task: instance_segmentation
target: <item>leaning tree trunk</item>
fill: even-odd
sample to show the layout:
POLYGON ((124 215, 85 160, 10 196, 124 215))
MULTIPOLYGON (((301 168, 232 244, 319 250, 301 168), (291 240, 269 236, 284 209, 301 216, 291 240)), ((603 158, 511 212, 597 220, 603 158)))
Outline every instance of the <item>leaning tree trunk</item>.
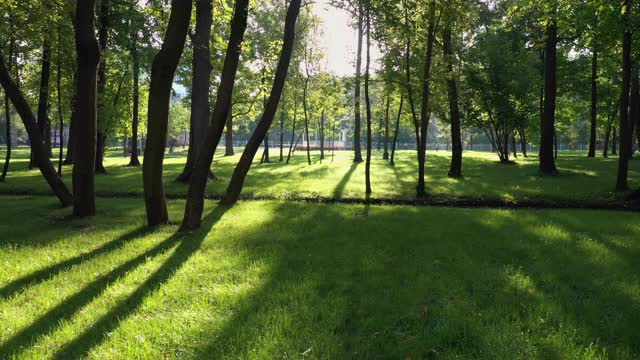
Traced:
MULTIPOLYGON (((50 129, 48 116, 49 102, 49 82, 51 69, 51 47, 48 35, 46 35, 43 45, 42 61, 40 81, 40 85, 38 103, 37 122, 41 137, 49 158, 51 155, 51 136, 50 131, 47 135, 47 129, 50 129)), ((39 165, 34 155, 35 155, 32 148, 29 167, 30 168, 38 167, 39 165)))
POLYGON ((402 111, 404 99, 404 94, 401 94, 400 103, 396 120, 395 129, 394 135, 392 143, 390 162, 390 165, 394 166, 395 164, 395 154, 400 127, 400 122, 402 111))
POLYGON ((372 127, 370 94, 369 90, 370 68, 371 29, 370 12, 370 0, 368 0, 367 3, 366 13, 367 29, 366 54, 365 76, 364 83, 365 97, 367 128, 366 152, 365 173, 365 178, 366 194, 368 195, 372 193, 370 174, 372 143, 372 127))
POLYGON ((555 115, 557 87, 556 74, 557 51, 556 47, 557 43, 557 23, 553 20, 548 23, 546 30, 547 38, 545 44, 544 69, 544 80, 545 84, 544 91, 544 98, 543 115, 541 123, 541 135, 539 161, 539 169, 542 174, 553 175, 558 173, 555 163, 554 151, 555 115))
MULTIPOLYGON (((6 131, 6 136, 7 148, 4 166, 3 167, 2 173, 0 176, 0 182, 4 182, 9 169, 10 162, 11 158, 12 148, 11 125, 10 105, 9 104, 10 101, 8 93, 5 91, 4 103, 5 109, 6 131)), ((9 41, 8 64, 7 72, 9 75, 12 68, 13 54, 15 42, 15 39, 12 35, 10 42, 9 41)), ((12 29, 11 25, 9 29, 12 29)))
POLYGON ((620 191, 626 191, 628 188, 628 168, 629 156, 628 152, 629 146, 628 144, 633 136, 629 131, 630 126, 629 115, 629 99, 631 83, 631 60, 632 32, 630 19, 633 0, 623 0, 623 6, 626 10, 623 15, 624 30, 623 37, 622 82, 622 90, 620 100, 620 121, 619 123, 620 145, 617 178, 615 190, 620 191))
POLYGON ((183 182, 188 182, 190 178, 196 158, 205 136, 208 125, 210 113, 209 95, 211 70, 210 59, 210 43, 212 20, 213 0, 196 0, 196 18, 195 33, 192 39, 193 49, 192 72, 192 86, 190 128, 190 137, 189 146, 186 164, 183 172, 179 175, 177 180, 183 182))
POLYGON ((435 13, 435 0, 431 0, 429 7, 429 24, 427 28, 427 43, 423 77, 421 104, 420 126, 418 156, 418 182, 416 194, 417 198, 422 198, 426 196, 425 183, 426 141, 427 141, 427 133, 429 121, 430 74, 433 52, 433 48, 435 40, 435 24, 436 20, 435 13))
POLYGON ((454 72, 454 55, 452 43, 452 29, 451 18, 447 18, 443 34, 443 50, 445 59, 447 63, 447 68, 448 74, 447 78, 448 94, 451 127, 452 155, 448 176, 454 178, 458 178, 462 176, 462 146, 460 124, 460 117, 458 99, 457 84, 454 72))
POLYGON ((363 30, 363 11, 362 0, 358 0, 358 33, 357 44, 356 67, 355 81, 354 100, 354 162, 363 162, 361 151, 361 109, 360 105, 361 97, 361 76, 362 54, 363 30))
POLYGON ((249 0, 236 0, 234 14, 231 24, 231 31, 227 48, 215 105, 210 124, 204 141, 197 158, 193 171, 188 192, 184 216, 181 227, 182 230, 190 230, 200 227, 203 209, 207 178, 216 148, 220 139, 230 110, 231 102, 243 39, 247 24, 247 17, 249 0))
POLYGON ((222 204, 231 205, 236 203, 240 195, 245 179, 261 142, 268 131, 274 118, 286 80, 291 58, 295 37, 295 26, 301 4, 301 0, 291 0, 286 14, 283 39, 282 48, 276 71, 272 88, 264 113, 256 128, 251 136, 235 169, 225 195, 221 202, 222 204))
POLYGON ((147 141, 144 152, 143 169, 143 177, 147 222, 151 226, 168 223, 168 215, 163 183, 163 163, 166 144, 170 100, 172 84, 176 68, 182 54, 190 21, 192 5, 192 1, 172 0, 171 7, 171 13, 164 39, 160 51, 155 55, 152 66, 148 107, 147 141))
POLYGON ((589 144, 588 157, 593 158, 595 157, 596 147, 597 119, 597 95, 598 65, 598 50, 594 47, 592 51, 592 61, 591 84, 591 112, 590 135, 589 144))
POLYGON ((78 216, 94 216, 96 211, 95 200, 95 186, 94 181, 97 138, 97 71, 100 60, 100 52, 97 40, 95 36, 95 24, 94 20, 95 0, 77 0, 75 24, 75 37, 78 69, 77 90, 78 97, 76 107, 77 117, 75 147, 75 158, 72 176, 73 180, 74 204, 73 215, 78 216))
POLYGON ((15 83, 11 78, 1 53, 0 54, 0 83, 11 100, 18 113, 21 117, 30 140, 36 161, 41 165, 40 170, 54 193, 58 198, 64 207, 72 204, 73 198, 67 187, 56 172, 48 156, 47 150, 45 148, 34 116, 25 98, 15 83))

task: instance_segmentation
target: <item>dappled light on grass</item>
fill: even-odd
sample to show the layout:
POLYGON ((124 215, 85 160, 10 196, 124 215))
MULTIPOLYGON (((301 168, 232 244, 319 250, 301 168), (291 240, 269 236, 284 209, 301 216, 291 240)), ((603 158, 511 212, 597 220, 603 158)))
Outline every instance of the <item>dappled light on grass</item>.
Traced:
MULTIPOLYGON (((16 354, 18 358, 67 357, 80 354, 97 359, 123 356, 131 358, 192 358, 253 359, 291 357, 334 358, 410 357, 467 358, 636 358, 640 352, 635 336, 640 330, 640 277, 636 261, 640 253, 638 214, 593 211, 493 210, 351 205, 328 205, 267 201, 242 202, 225 212, 209 201, 203 230, 191 234, 175 235, 176 226, 161 227, 122 243, 108 244, 139 228, 143 221, 141 200, 99 200, 99 206, 110 214, 96 218, 90 232, 75 233, 57 246, 28 242, 14 247, 15 240, 28 238, 29 228, 42 228, 43 237, 65 237, 76 223, 66 220, 43 226, 63 211, 45 208, 52 198, 3 197, 8 209, 35 209, 26 226, 11 229, 11 241, 0 239, 0 261, 5 264, 24 262, 18 275, 0 271, 0 288, 54 266, 51 277, 40 276, 0 299, 0 348, 3 354, 16 354), (29 336, 15 335, 30 328, 29 336)), ((170 204, 171 218, 178 218, 185 203, 173 200, 170 204)))

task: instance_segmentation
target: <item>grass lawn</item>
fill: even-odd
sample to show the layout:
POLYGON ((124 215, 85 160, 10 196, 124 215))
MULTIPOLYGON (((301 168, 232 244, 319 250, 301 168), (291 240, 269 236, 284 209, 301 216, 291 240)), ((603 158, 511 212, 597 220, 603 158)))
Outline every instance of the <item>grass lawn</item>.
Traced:
MULTIPOLYGON (((273 201, 248 201, 228 210, 208 201, 203 230, 187 235, 176 233, 176 224, 150 230, 144 228, 144 207, 141 199, 98 199, 99 216, 90 220, 69 219, 53 197, 0 196, 0 358, 38 359, 50 357, 65 359, 80 356, 97 359, 115 358, 326 359, 423 359, 598 359, 636 359, 640 357, 640 214, 578 210, 503 210, 397 206, 336 205, 273 201)), ((108 178, 119 187, 137 177, 110 160, 112 176, 100 178, 105 192, 108 178)), ((274 164, 256 168, 250 188, 257 192, 258 176, 290 170, 274 164)), ((171 219, 179 219, 184 205, 183 200, 170 201, 171 219)), ((469 186, 477 192, 480 188, 471 181, 474 171, 468 160, 469 186)), ((308 170, 327 169, 326 178, 336 178, 328 166, 316 165, 308 170)), ((503 170, 527 172, 532 165, 519 165, 503 170)), ((584 163, 580 158, 565 157, 560 164, 584 163)), ((344 191, 360 191, 354 177, 344 191)), ((409 154, 404 155, 400 169, 408 169, 409 154)), ((27 174, 14 174, 9 183, 16 183, 27 174)), ((596 162, 601 170, 610 165, 606 160, 596 162)), ((348 167, 346 157, 333 166, 348 167)), ((308 173, 308 184, 321 184, 308 173)), ((380 192, 385 181, 375 177, 380 192)), ((583 175, 597 185, 596 176, 583 175)), ((270 180, 288 181, 284 175, 270 180)), ((477 162, 491 166, 489 159, 477 162)), ((331 186, 318 186, 328 192, 331 186)))
MULTIPOLYGON (((465 152, 463 162, 464 179, 456 180, 447 177, 450 158, 447 151, 428 152, 427 165, 427 188, 432 195, 442 198, 463 198, 468 197, 506 200, 533 199, 592 201, 609 201, 620 199, 625 195, 613 192, 617 167, 617 157, 588 159, 585 152, 564 152, 559 155, 558 164, 561 175, 554 177, 540 177, 537 170, 538 162, 536 155, 526 158, 518 157, 516 165, 500 165, 494 153, 465 152)), ((274 198, 307 197, 352 198, 364 198, 364 163, 354 165, 351 152, 336 152, 334 162, 329 158, 320 163, 318 153, 313 153, 313 165, 307 166, 305 152, 298 151, 289 166, 278 162, 277 151, 273 151, 275 162, 267 164, 254 164, 245 183, 243 194, 274 198)), ((416 156, 414 151, 401 151, 397 153, 396 167, 389 166, 382 158, 381 152, 373 152, 372 175, 373 198, 384 199, 409 199, 414 197, 417 174, 416 156)), ((125 167, 129 160, 118 155, 121 151, 114 151, 114 155, 106 160, 108 175, 97 176, 97 192, 102 195, 115 194, 143 194, 141 169, 125 167)), ((6 183, 0 184, 0 193, 48 193, 49 189, 37 170, 27 171, 28 149, 17 150, 6 183)), ((165 184, 167 194, 180 197, 186 195, 187 185, 173 181, 183 168, 187 152, 181 151, 168 156, 165 162, 165 184)), ((221 195, 225 190, 239 156, 225 157, 219 152, 212 166, 219 179, 209 182, 208 194, 221 195)), ((632 160, 630 164, 630 184, 634 189, 640 187, 640 160, 632 160)), ((66 166, 64 176, 66 182, 71 184, 71 166, 66 166)))

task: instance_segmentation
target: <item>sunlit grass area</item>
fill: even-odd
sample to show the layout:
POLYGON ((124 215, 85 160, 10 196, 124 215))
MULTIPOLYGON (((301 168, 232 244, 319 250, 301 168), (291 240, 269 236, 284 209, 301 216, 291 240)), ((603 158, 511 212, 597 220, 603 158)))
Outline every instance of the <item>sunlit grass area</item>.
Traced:
MULTIPOLYGON (((447 178, 450 158, 449 151, 430 151, 427 160, 427 188, 432 195, 444 198, 469 197, 508 200, 531 199, 606 201, 620 198, 625 195, 613 192, 618 161, 616 157, 588 159, 583 152, 562 152, 557 161, 561 175, 554 177, 541 177, 538 173, 538 161, 535 153, 527 158, 519 157, 514 165, 499 165, 496 154, 480 152, 465 152, 463 163, 464 178, 459 180, 447 178)), ((279 163, 278 149, 272 149, 272 163, 259 164, 257 159, 249 174, 243 191, 243 195, 276 198, 303 197, 364 198, 364 163, 356 164, 352 162, 352 152, 344 151, 335 152, 333 159, 331 153, 327 153, 325 160, 320 161, 318 152, 313 153, 313 163, 309 166, 306 161, 306 153, 298 150, 289 164, 279 163)), ((373 198, 405 199, 414 197, 417 174, 417 165, 415 151, 398 151, 395 166, 390 166, 377 151, 373 153, 372 174, 373 198)), ((122 150, 114 150, 106 161, 107 175, 97 175, 97 192, 102 195, 119 194, 143 194, 141 168, 127 168, 128 158, 120 156, 122 150)), ((0 193, 49 193, 48 187, 37 170, 28 171, 28 149, 21 149, 16 152, 6 183, 0 184, 0 193)), ((174 181, 182 170, 186 159, 186 152, 181 150, 167 156, 164 171, 167 194, 178 197, 186 195, 187 185, 174 181)), ((214 160, 213 169, 218 178, 208 184, 208 192, 212 195, 223 195, 241 150, 237 149, 237 156, 225 157, 220 151, 214 160)), ((640 187, 640 160, 631 160, 630 165, 630 184, 632 188, 640 187)), ((71 165, 64 168, 65 181, 71 184, 71 165)))
MULTIPOLYGON (((2 196, 0 235, 0 358, 32 359, 85 357, 94 359, 171 358, 268 359, 280 358, 363 359, 381 358, 496 359, 566 358, 571 359, 637 359, 640 355, 640 268, 636 265, 640 250, 640 214, 630 213, 566 210, 501 210, 319 204, 270 201, 243 202, 228 211, 208 201, 203 230, 187 235, 179 234, 175 225, 145 230, 142 199, 98 199, 99 216, 91 220, 70 219, 53 198, 2 196)), ((170 201, 171 218, 179 219, 184 202, 170 201)))

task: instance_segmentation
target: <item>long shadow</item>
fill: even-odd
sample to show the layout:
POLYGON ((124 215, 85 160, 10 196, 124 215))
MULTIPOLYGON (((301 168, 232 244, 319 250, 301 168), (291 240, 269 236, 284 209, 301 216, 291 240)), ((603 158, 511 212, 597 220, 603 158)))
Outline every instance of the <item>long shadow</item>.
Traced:
MULTIPOLYGON (((145 263, 150 258, 157 256, 170 249, 184 237, 181 233, 176 233, 145 252, 117 267, 107 274, 100 277, 86 286, 82 290, 66 299, 29 325, 20 331, 0 346, 0 358, 10 358, 39 337, 52 332, 61 321, 69 319, 80 309, 98 297, 112 284, 118 279, 124 276, 130 271, 145 263)), ((175 264, 177 254, 181 255, 181 260, 186 261, 184 257, 185 251, 193 248, 189 247, 185 249, 188 243, 183 243, 171 258, 168 264, 175 264)), ((212 217, 217 215, 218 220, 222 213, 217 210, 207 217, 207 224, 213 226, 212 217)), ((203 231, 202 239, 207 234, 203 231)), ((160 269, 166 269, 166 264, 160 269)), ((149 280, 144 284, 149 286, 149 280)))
POLYGON ((108 333, 116 328, 139 308, 147 296, 168 281, 189 259, 193 253, 199 249, 209 231, 226 212, 229 208, 225 206, 218 206, 204 218, 201 229, 191 235, 176 233, 162 243, 172 244, 180 240, 180 244, 173 253, 154 274, 153 274, 128 297, 95 322, 90 328, 70 342, 64 345, 52 358, 56 359, 63 359, 78 358, 103 342, 108 333))
POLYGON ((344 190, 352 175, 358 166, 358 165, 359 164, 354 162, 351 166, 350 168, 337 185, 333 192, 333 196, 336 200, 337 199, 341 198, 344 192, 344 190))
POLYGON ((130 241, 144 235, 149 232, 148 228, 138 228, 119 237, 89 252, 81 254, 77 256, 39 270, 23 277, 15 280, 6 285, 0 289, 0 299, 11 297, 22 290, 28 287, 47 280, 62 272, 67 270, 74 266, 85 262, 104 254, 120 248, 130 241))

